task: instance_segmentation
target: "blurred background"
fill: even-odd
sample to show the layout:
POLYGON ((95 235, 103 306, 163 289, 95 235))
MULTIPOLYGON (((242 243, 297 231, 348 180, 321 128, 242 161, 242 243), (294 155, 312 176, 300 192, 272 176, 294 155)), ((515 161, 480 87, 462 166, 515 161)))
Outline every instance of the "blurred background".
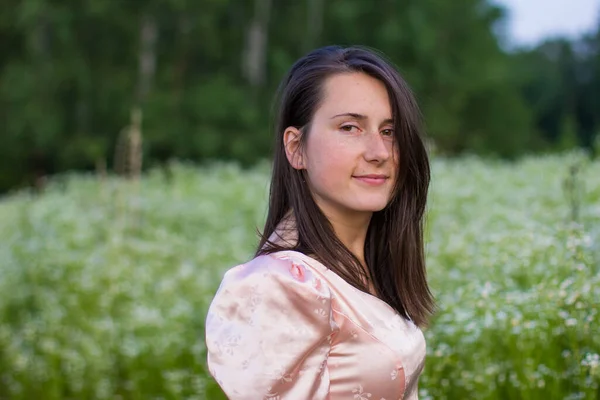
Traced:
POLYGON ((418 97, 431 143, 432 179, 425 226, 428 279, 439 308, 426 330, 427 360, 418 391, 421 400, 583 400, 600 400, 600 111, 600 0, 176 0, 112 1, 2 0, 0 16, 0 400, 141 400, 216 400, 225 398, 207 370, 204 327, 207 310, 226 270, 252 258, 266 214, 269 185, 273 96, 280 79, 296 59, 318 46, 360 44, 380 49, 396 64, 418 97))
POLYGON ((0 137, 0 192, 43 182, 43 177, 69 170, 118 169, 118 136, 132 125, 132 109, 142 110, 138 123, 143 131, 143 165, 149 167, 173 158, 202 162, 217 159, 235 160, 247 166, 270 155, 270 107, 277 83, 294 61, 312 48, 330 44, 360 44, 378 48, 395 62, 414 90, 423 110, 429 133, 439 154, 458 155, 466 152, 508 158, 534 152, 558 151, 577 146, 592 149, 600 130, 600 9, 597 0, 550 1, 424 0, 381 0, 374 2, 359 0, 209 0, 193 1, 179 0, 58 2, 51 0, 4 0, 0 20, 0 137))

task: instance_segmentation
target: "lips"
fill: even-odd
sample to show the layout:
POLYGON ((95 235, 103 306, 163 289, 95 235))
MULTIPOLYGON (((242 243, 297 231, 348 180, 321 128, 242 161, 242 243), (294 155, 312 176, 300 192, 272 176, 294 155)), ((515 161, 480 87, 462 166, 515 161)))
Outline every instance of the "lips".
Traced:
POLYGON ((355 176, 356 178, 360 178, 377 179, 387 179, 388 177, 388 176, 380 174, 369 174, 365 175, 355 176))
POLYGON ((369 174, 365 175, 355 176, 352 177, 359 181, 366 184, 375 186, 384 184, 387 180, 389 178, 387 175, 377 174, 369 174))

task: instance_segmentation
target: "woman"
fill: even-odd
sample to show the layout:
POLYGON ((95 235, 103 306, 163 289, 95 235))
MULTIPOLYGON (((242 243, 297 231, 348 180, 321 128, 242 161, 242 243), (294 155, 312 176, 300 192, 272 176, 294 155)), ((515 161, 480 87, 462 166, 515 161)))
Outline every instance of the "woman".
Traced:
POLYGON ((430 178, 429 163, 419 124, 419 111, 410 90, 394 68, 379 55, 364 48, 325 47, 314 51, 297 61, 282 83, 268 217, 254 260, 227 271, 205 320, 209 370, 230 399, 417 399, 417 383, 425 359, 425 341, 419 326, 423 326, 433 310, 433 300, 426 281, 423 242, 423 218, 430 178))

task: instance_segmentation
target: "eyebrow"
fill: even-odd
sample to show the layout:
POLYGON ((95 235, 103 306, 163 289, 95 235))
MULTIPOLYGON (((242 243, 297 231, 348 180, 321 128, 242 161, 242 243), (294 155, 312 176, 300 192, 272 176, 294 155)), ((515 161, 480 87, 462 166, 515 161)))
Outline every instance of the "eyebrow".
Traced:
MULTIPOLYGON (((330 118, 333 119, 340 117, 351 117, 357 120, 365 120, 369 118, 365 115, 356 113, 341 113, 343 114, 338 114, 330 118)), ((390 118, 384 120, 382 124, 393 124, 394 120, 390 118)))

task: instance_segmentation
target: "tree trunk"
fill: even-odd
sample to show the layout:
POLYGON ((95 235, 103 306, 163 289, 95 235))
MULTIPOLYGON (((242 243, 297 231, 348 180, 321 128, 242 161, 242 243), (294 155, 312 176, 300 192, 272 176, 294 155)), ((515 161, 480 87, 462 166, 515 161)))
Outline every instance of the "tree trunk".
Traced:
POLYGON ((266 72, 266 57, 267 51, 268 29, 271 7, 271 0, 255 0, 254 16, 249 26, 246 38, 247 42, 245 48, 245 53, 243 59, 243 75, 253 87, 262 86, 265 80, 266 72))
POLYGON ((136 94, 136 101, 138 105, 142 104, 150 91, 156 68, 156 45, 158 33, 155 17, 145 14, 142 19, 140 30, 139 70, 138 83, 136 94))
POLYGON ((310 51, 316 46, 320 39, 323 27, 323 0, 307 0, 307 15, 305 41, 305 47, 306 51, 310 51))

